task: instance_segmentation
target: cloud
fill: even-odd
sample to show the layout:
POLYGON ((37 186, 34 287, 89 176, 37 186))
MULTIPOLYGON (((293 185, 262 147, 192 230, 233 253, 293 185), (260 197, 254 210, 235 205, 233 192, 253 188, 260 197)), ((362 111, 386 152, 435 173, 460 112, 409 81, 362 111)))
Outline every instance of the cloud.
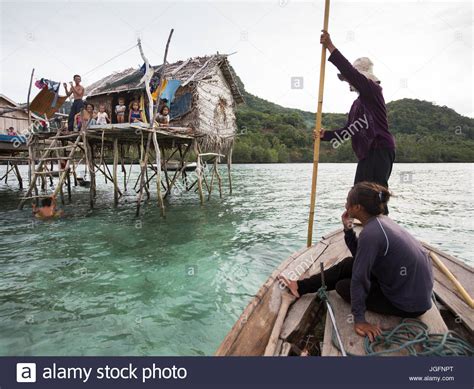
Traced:
MULTIPOLYGON (((63 1, 48 3, 24 2, 2 3, 1 18, 1 92, 20 102, 25 102, 30 72, 34 66, 37 78, 45 77, 60 81, 69 81, 74 73, 85 73, 132 46, 138 36, 142 38, 147 55, 154 64, 161 63, 166 39, 171 28, 175 29, 169 52, 169 62, 198 55, 238 52, 229 58, 250 93, 282 105, 312 111, 316 110, 321 48, 319 38, 323 15, 323 2, 301 2, 281 0, 258 2, 133 2, 71 3, 63 1), (304 77, 304 89, 291 89, 291 77, 304 77)), ((472 3, 426 2, 352 2, 332 3, 330 15, 330 30, 334 43, 351 62, 361 56, 369 56, 375 64, 374 70, 383 83, 386 100, 413 97, 446 105, 465 115, 472 116, 472 77, 472 3)), ((337 70, 328 62, 323 111, 347 112, 355 96, 336 76, 337 70)), ((138 50, 132 50, 93 71, 84 78, 84 83, 89 84, 106 75, 133 66, 139 66, 141 61, 138 50)))

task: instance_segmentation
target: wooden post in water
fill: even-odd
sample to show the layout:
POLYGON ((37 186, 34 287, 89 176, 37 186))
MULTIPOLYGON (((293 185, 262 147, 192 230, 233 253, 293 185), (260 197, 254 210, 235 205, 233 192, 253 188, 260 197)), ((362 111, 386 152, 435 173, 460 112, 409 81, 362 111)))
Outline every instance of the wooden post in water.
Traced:
MULTIPOLYGON (((218 158, 216 158, 216 159, 214 162, 214 168, 216 173, 217 181, 218 179, 218 183, 219 195, 221 199, 222 197, 222 180, 218 170, 218 158)), ((220 160, 220 157, 219 158, 220 160)))
POLYGON ((232 178, 231 174, 232 158, 233 142, 228 152, 227 159, 228 176, 229 184, 229 194, 232 195, 232 178))
MULTIPOLYGON (((307 241, 307 247, 311 247, 312 243, 312 239, 315 207, 317 182, 318 169, 320 149, 320 135, 322 116, 322 109, 324 89, 325 68, 326 62, 326 48, 322 46, 321 56, 319 85, 318 102, 315 127, 315 136, 313 160, 312 185, 311 190, 310 212, 309 215, 307 241)), ((324 20, 323 29, 327 31, 328 29, 329 16, 330 0, 325 0, 324 20)))
POLYGON ((161 191, 161 155, 159 145, 158 143, 156 131, 154 131, 153 134, 153 142, 155 150, 156 162, 156 178, 157 192, 158 204, 160 208, 161 212, 161 214, 164 218, 165 214, 165 210, 163 198, 161 191))
POLYGON ((23 189, 23 183, 21 175, 19 169, 17 165, 17 162, 13 162, 13 166, 15 174, 17 178, 19 185, 19 189, 23 189))
POLYGON ((118 200, 119 196, 118 191, 118 179, 117 175, 118 163, 119 154, 118 145, 118 138, 116 137, 114 138, 113 155, 113 174, 114 196, 114 206, 116 207, 118 204, 118 200))
POLYGON ((198 185, 198 190, 200 198, 200 202, 202 206, 204 203, 204 198, 202 186, 202 172, 201 159, 199 149, 196 138, 194 141, 194 150, 197 160, 196 172, 198 185))
MULTIPOLYGON (((28 179, 29 183, 31 183, 32 175, 34 171, 35 165, 32 153, 32 148, 31 144, 33 136, 33 132, 31 126, 31 119, 30 102, 30 98, 32 86, 32 82, 35 70, 34 68, 33 68, 31 73, 28 92, 27 97, 27 103, 28 125, 28 130, 29 136, 27 142, 28 143, 29 157, 28 179)), ((38 203, 37 199, 35 199, 36 204, 38 203)))
POLYGON ((125 154, 123 143, 120 147, 120 151, 121 169, 123 177, 123 181, 124 191, 125 193, 127 190, 127 172, 125 167, 124 156, 124 152, 125 154))
POLYGON ((140 162, 141 168, 140 184, 138 197, 137 201, 137 205, 136 216, 139 216, 144 187, 148 160, 148 155, 150 147, 152 137, 152 133, 151 131, 148 135, 147 143, 145 151, 143 152, 143 156, 140 162))

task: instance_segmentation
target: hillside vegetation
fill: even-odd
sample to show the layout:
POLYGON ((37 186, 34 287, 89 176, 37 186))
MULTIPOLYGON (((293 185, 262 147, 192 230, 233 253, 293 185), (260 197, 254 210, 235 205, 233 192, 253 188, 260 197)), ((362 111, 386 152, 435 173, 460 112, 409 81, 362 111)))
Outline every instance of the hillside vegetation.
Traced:
MULTIPOLYGON (((474 119, 462 116, 448 107, 435 105, 427 101, 412 99, 401 99, 387 104, 390 131, 394 134, 397 144, 397 162, 474 162, 474 119)), ((283 107, 255 96, 245 91, 243 84, 239 81, 246 103, 237 107, 237 122, 239 131, 234 150, 233 160, 238 163, 263 163, 308 162, 312 161, 312 150, 313 144, 312 133, 315 117, 314 113, 283 107)), ((356 160, 349 140, 335 150, 328 142, 322 142, 320 161, 325 162, 351 162, 356 160)), ((327 129, 338 129, 346 123, 346 114, 334 113, 323 113, 323 127, 327 129)))

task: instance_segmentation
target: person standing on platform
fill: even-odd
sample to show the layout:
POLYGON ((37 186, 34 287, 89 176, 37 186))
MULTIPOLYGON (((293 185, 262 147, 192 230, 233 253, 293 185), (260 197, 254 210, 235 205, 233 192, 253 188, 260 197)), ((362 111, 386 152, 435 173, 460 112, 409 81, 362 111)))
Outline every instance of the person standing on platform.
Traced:
POLYGON ((80 113, 84 105, 83 99, 84 93, 84 87, 80 85, 81 79, 80 75, 75 74, 73 78, 75 83, 70 82, 70 87, 69 91, 66 83, 63 83, 66 94, 68 97, 73 93, 74 100, 69 114, 68 121, 68 131, 74 131, 74 119, 76 114, 80 113))

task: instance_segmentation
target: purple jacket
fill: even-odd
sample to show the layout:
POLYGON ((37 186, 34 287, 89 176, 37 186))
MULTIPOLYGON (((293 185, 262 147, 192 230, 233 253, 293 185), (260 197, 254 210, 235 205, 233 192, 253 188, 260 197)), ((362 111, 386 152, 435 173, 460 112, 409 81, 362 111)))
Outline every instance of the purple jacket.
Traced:
POLYGON ((338 69, 344 78, 359 92, 359 96, 353 103, 348 116, 348 120, 345 126, 334 131, 326 131, 322 140, 329 141, 334 144, 339 143, 351 138, 352 142, 352 147, 358 159, 362 160, 367 157, 371 149, 382 148, 395 149, 395 141, 393 135, 389 132, 386 108, 381 86, 366 77, 357 71, 341 53, 336 48, 328 58, 338 69))
POLYGON ((420 243, 404 229, 388 217, 380 215, 369 219, 358 238, 353 230, 345 231, 345 243, 355 258, 352 270, 351 283, 351 303, 352 311, 356 323, 365 322, 366 300, 374 278, 377 280, 384 296, 396 307, 407 312, 423 312, 431 308, 431 297, 433 289, 433 276, 432 265, 427 252, 420 243))

